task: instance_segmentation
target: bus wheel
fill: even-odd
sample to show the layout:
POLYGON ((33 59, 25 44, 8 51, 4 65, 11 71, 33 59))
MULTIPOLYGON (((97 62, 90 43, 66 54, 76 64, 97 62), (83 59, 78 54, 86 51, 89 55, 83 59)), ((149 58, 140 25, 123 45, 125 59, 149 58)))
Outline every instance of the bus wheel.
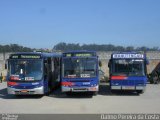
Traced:
POLYGON ((23 95, 13 95, 17 98, 19 98, 23 95))
POLYGON ((48 92, 44 94, 47 96, 49 96, 50 93, 48 92))
POLYGON ((48 91, 44 94, 47 96, 49 96, 51 92, 51 88, 49 87, 48 86, 48 91))
POLYGON ((112 90, 111 88, 110 92, 112 93, 116 93, 116 90, 112 90))
POLYGON ((93 93, 94 96, 98 95, 98 91, 96 91, 94 92, 93 93))
POLYGON ((154 84, 153 79, 148 80, 150 81, 150 84, 153 84, 153 82, 154 84))
POLYGON ((157 84, 159 84, 160 82, 160 78, 158 78, 157 84))
POLYGON ((73 94, 71 92, 67 92, 65 93, 67 96, 71 96, 73 94))
POLYGON ((144 93, 144 90, 137 90, 137 93, 140 94, 144 93))

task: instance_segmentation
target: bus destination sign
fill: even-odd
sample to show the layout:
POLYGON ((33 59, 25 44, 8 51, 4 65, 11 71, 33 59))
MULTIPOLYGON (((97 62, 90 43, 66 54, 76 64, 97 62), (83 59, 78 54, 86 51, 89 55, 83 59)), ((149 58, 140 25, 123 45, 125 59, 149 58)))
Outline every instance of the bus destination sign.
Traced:
POLYGON ((91 57, 96 56, 95 53, 66 53, 65 52, 64 57, 91 57))
POLYGON ((13 54, 15 55, 11 55, 10 58, 13 59, 40 59, 41 57, 41 55, 33 55, 35 54, 31 55, 33 54, 28 55, 22 54, 13 54))
POLYGON ((117 59, 120 58, 139 58, 143 59, 144 57, 144 55, 142 54, 113 54, 113 58, 117 59))

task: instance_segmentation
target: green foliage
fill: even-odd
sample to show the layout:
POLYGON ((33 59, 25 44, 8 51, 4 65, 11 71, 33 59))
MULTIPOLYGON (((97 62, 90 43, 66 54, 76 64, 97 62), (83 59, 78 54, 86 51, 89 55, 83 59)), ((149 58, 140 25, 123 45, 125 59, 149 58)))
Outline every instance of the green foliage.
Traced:
POLYGON ((26 47, 21 46, 17 44, 12 44, 8 45, 0 45, 0 53, 5 52, 32 52, 33 50, 33 49, 26 47))
POLYGON ((60 43, 59 43, 52 48, 55 50, 67 51, 74 50, 87 50, 102 51, 158 51, 159 49, 159 47, 157 47, 149 48, 144 46, 135 48, 132 46, 125 47, 123 46, 115 46, 111 44, 105 44, 101 45, 93 44, 87 44, 89 45, 85 44, 81 45, 72 43, 67 43, 69 44, 62 42, 60 43))
POLYGON ((64 51, 73 50, 78 50, 76 49, 81 50, 82 49, 80 45, 78 44, 69 44, 71 43, 67 44, 62 42, 63 43, 57 43, 59 44, 55 45, 53 49, 58 50, 64 51))
MULTIPOLYGON (((73 43, 66 43, 62 42, 57 44, 53 47, 53 51, 55 50, 62 51, 79 50, 86 50, 103 51, 158 51, 159 49, 159 47, 157 47, 149 48, 144 46, 135 48, 132 46, 125 47, 121 46, 117 46, 110 44, 96 45, 98 44, 85 44, 81 45, 76 43, 77 44, 73 43)), ((17 44, 12 44, 8 45, 0 45, 0 53, 5 52, 31 52, 35 50, 38 50, 36 49, 34 49, 26 47, 21 46, 17 44)), ((41 49, 37 49, 39 50, 43 52, 52 52, 48 49, 45 49, 41 48, 41 49)))

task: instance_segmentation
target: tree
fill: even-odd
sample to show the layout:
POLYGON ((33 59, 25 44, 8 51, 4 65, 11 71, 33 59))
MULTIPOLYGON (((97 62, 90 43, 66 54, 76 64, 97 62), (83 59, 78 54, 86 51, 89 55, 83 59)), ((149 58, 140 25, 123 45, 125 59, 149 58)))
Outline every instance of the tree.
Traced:
POLYGON ((128 46, 127 48, 126 46, 126 51, 134 51, 134 47, 132 46, 128 46))
POLYGON ((33 49, 26 47, 21 46, 17 44, 11 44, 9 45, 0 45, 0 50, 1 54, 3 52, 29 52, 33 51, 33 49))

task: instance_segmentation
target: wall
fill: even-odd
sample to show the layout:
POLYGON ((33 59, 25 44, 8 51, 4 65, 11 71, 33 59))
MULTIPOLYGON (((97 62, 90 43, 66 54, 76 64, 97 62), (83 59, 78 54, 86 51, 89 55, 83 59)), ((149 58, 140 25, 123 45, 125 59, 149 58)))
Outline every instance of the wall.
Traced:
MULTIPOLYGON (((149 65, 147 67, 147 72, 150 73, 151 73, 158 64, 160 61, 160 52, 156 51, 157 52, 153 51, 150 51, 146 53, 147 57, 149 61, 149 65)), ((108 63, 111 56, 112 52, 97 52, 100 60, 102 61, 102 68, 101 68, 105 73, 106 76, 110 75, 109 74, 108 63)))
POLYGON ((6 76, 7 71, 5 69, 5 64, 6 60, 10 57, 8 56, 12 53, 0 53, 0 75, 2 73, 3 76, 6 76))
MULTIPOLYGON (((147 58, 148 58, 150 63, 147 67, 147 69, 148 73, 152 72, 152 71, 157 65, 160 61, 160 52, 156 52, 150 51, 145 54, 147 54, 147 58)), ((104 71, 106 76, 107 76, 109 75, 108 62, 112 53, 113 52, 97 52, 98 55, 100 60, 101 60, 102 64, 102 68, 100 68, 104 71)), ((8 59, 8 58, 11 53, 0 53, 0 74, 1 72, 4 76, 6 75, 5 64, 5 60, 8 59)))

